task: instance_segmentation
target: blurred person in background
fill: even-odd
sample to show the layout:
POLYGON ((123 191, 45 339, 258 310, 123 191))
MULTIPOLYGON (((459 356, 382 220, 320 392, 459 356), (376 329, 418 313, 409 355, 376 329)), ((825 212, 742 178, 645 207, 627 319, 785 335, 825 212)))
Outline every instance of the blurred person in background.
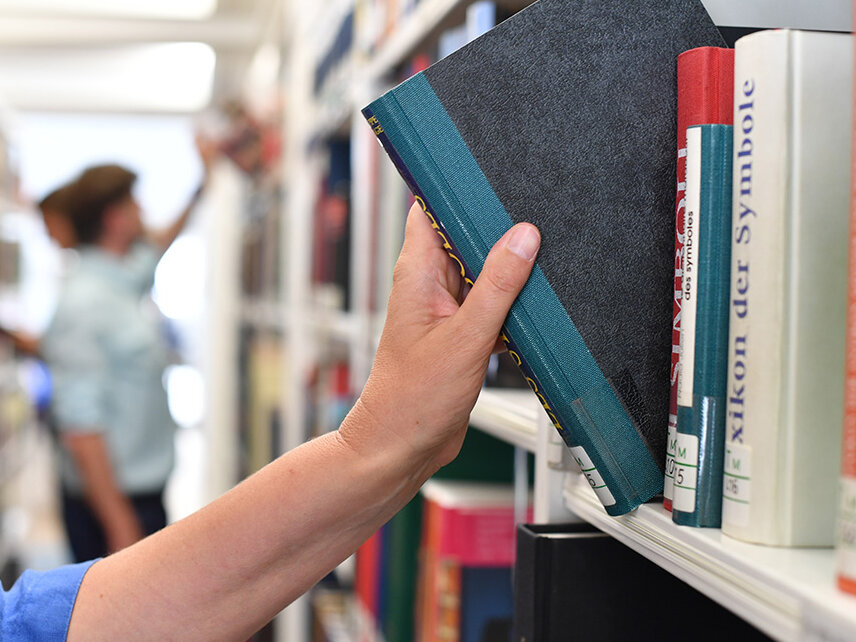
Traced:
POLYGON ((54 242, 62 249, 74 249, 77 245, 77 236, 73 225, 69 217, 68 208, 68 202, 72 186, 68 184, 55 189, 42 198, 38 204, 47 232, 54 242))
MULTIPOLYGON (((85 170, 61 195, 73 232, 62 237, 78 246, 79 260, 64 286, 54 318, 41 342, 41 352, 51 371, 54 383, 53 410, 60 434, 60 471, 63 519, 74 558, 79 561, 96 558, 121 549, 164 527, 167 522, 162 493, 174 462, 173 425, 162 380, 169 357, 157 312, 149 296, 158 260, 183 229, 202 192, 204 182, 194 194, 190 204, 172 225, 162 230, 147 230, 142 224, 140 207, 132 193, 137 175, 120 165, 100 165, 85 170)), ((206 173, 211 156, 202 154, 206 173)))
MULTIPOLYGON (((77 244, 77 236, 68 214, 68 198, 70 190, 70 183, 55 189, 41 199, 37 206, 41 213, 46 230, 53 241, 62 249, 74 249, 77 244)), ((39 337, 21 331, 0 326, 0 338, 8 340, 19 355, 39 357, 40 344, 39 337)))

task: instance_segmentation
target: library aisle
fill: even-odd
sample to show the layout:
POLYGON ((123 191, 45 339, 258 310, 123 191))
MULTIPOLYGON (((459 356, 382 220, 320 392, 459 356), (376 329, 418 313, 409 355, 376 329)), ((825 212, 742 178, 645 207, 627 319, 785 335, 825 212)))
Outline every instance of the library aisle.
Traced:
MULTIPOLYGON (((50 355, 53 324, 91 257, 78 235, 87 233, 81 194, 85 167, 118 164, 135 172, 134 188, 98 210, 101 222, 128 196, 143 210, 136 222, 148 231, 178 231, 137 293, 118 343, 129 363, 106 359, 96 367, 102 386, 122 380, 142 362, 157 364, 155 403, 141 403, 145 385, 138 382, 124 404, 150 410, 163 400, 176 427, 170 481, 156 483, 171 523, 192 514, 249 478, 264 479, 280 456, 310 441, 332 438, 365 386, 378 349, 412 195, 402 175, 425 193, 423 177, 395 147, 455 115, 441 86, 433 88, 436 105, 421 94, 413 101, 433 118, 404 118, 367 122, 363 107, 531 7, 534 0, 126 0, 0 0, 0 579, 6 592, 25 569, 48 570, 73 562, 59 488, 69 488, 72 448, 63 394, 78 389, 62 378, 62 361, 50 355), (60 185, 75 236, 63 250, 49 235, 50 212, 43 198, 60 185), (146 329, 148 340, 132 334, 138 322, 146 329)), ((678 526, 659 495, 621 516, 607 514, 616 480, 586 453, 601 444, 566 446, 537 374, 521 375, 519 350, 492 356, 459 456, 425 483, 421 491, 342 562, 286 607, 268 605, 250 640, 296 642, 549 642, 579 637, 601 641, 662 637, 809 642, 856 641, 856 598, 837 587, 838 563, 834 546, 791 547, 748 544, 713 528, 678 526), (675 627, 680 618, 712 623, 687 633, 675 627)), ((736 0, 658 0, 650 6, 706 11, 727 46, 755 31, 779 28, 851 33, 853 3, 830 0, 747 3, 736 0)), ((246 518, 254 524, 211 562, 211 582, 237 568, 273 521, 290 527, 297 518, 270 519, 279 505, 246 518)), ((110 474, 123 502, 136 493, 121 487, 121 458, 114 444, 99 436, 110 474)), ((448 186, 429 193, 456 212, 471 195, 448 186)), ((616 5, 625 14, 631 0, 564 0, 568 8, 616 5)), ((430 215, 453 257, 480 253, 457 243, 430 215)), ((622 373, 604 378, 605 388, 639 393, 622 373)), ((629 405, 616 393, 615 416, 624 421, 648 402, 629 405)), ((145 261, 124 255, 111 276, 129 275, 145 261)), ((242 514, 261 493, 251 485, 244 501, 230 504, 231 515, 242 514)), ((157 439, 151 425, 135 444, 142 451, 157 439)), ((417 405, 416 394, 387 400, 402 409, 417 405)), ((574 420, 582 426, 589 407, 576 398, 574 420)), ((523 177, 533 163, 514 157, 514 171, 523 177)), ((636 113, 623 115, 621 128, 639 129, 636 113)), ((196 633, 216 640, 233 622, 221 622, 222 629, 196 633)), ((225 530, 207 525, 205 540, 215 541, 225 530)), ((285 590, 279 576, 259 596, 285 590)), ((104 532, 109 519, 95 510, 93 520, 104 532)), ((474 167, 453 165, 453 179, 474 167)), ((80 503, 96 507, 94 496, 82 493, 80 503)), ((255 580, 282 559, 269 559, 255 580)), ((187 559, 206 546, 187 546, 187 559)), ((605 34, 605 47, 623 39, 605 34)), ((120 319, 118 304, 105 315, 120 319)))

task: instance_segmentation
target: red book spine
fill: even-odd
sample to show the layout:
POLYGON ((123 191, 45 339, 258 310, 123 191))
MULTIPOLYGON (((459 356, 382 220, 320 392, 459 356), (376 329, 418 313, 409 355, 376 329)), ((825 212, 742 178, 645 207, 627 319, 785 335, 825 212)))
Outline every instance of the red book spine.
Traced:
POLYGON ((355 586, 357 597, 365 610, 376 620, 379 612, 380 572, 382 537, 381 531, 377 530, 357 551, 355 575, 355 586))
MULTIPOLYGON (((856 594, 856 517, 853 513, 856 508, 856 182, 851 181, 850 249, 845 375, 845 398, 842 455, 841 503, 838 532, 838 584, 841 590, 856 594)), ((851 168, 852 176, 856 181, 856 155, 851 168)), ((854 113, 853 141, 856 142, 856 113, 854 113)), ((854 88, 854 105, 856 105, 856 88, 854 88)))
POLYGON ((679 357, 683 260, 686 165, 686 131, 688 127, 701 124, 733 124, 733 80, 734 58, 732 49, 704 47, 687 51, 678 56, 677 67, 677 174, 675 220, 675 249, 673 303, 672 347, 670 379, 671 387, 670 395, 669 430, 664 497, 664 505, 667 510, 672 510, 672 486, 670 475, 674 473, 674 445, 677 427, 677 397, 679 370, 679 357))

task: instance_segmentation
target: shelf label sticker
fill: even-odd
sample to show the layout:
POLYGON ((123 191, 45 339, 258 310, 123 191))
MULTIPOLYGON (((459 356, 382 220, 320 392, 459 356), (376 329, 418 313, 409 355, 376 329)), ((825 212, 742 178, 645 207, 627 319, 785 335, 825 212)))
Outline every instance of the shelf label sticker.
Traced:
POLYGON ((602 477, 598 471, 582 446, 576 446, 570 448, 572 455, 598 498, 604 506, 610 506, 616 504, 616 500, 606 485, 602 477))
POLYGON ((742 444, 732 443, 726 445, 723 482, 723 522, 738 526, 748 526, 750 515, 751 483, 751 447, 742 444))
POLYGON ((852 582, 856 582, 856 478, 843 478, 841 482, 839 514, 838 518, 837 539, 838 572, 840 576, 848 579, 852 582))
POLYGON ((675 455, 677 450, 677 429, 676 425, 672 423, 670 418, 668 429, 667 447, 665 467, 664 488, 664 495, 665 499, 672 500, 674 496, 675 455))
POLYGON ((699 440, 697 436, 690 434, 677 433, 675 463, 673 510, 685 512, 696 512, 696 495, 698 472, 698 449, 699 440))

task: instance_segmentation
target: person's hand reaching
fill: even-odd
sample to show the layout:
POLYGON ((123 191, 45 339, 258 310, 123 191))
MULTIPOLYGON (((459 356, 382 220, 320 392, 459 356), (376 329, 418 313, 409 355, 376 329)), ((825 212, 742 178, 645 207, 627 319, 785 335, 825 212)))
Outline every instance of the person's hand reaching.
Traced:
POLYGON ((351 416, 360 416, 360 421, 345 421, 340 429, 341 436, 356 450, 366 452, 382 447, 406 449, 414 466, 422 465, 425 478, 457 456, 465 435, 469 417, 484 379, 490 354, 494 351, 501 328, 510 308, 529 276, 540 244, 538 228, 526 223, 515 225, 497 242, 487 257, 484 268, 471 290, 465 285, 457 265, 448 257, 439 237, 418 205, 413 205, 407 220, 404 246, 396 266, 386 322, 371 374, 351 416))
POLYGON ((93 565, 81 583, 71 620, 67 640, 131 639, 142 630, 151 639, 245 639, 344 560, 410 500, 429 476, 457 455, 503 321, 531 271, 540 241, 536 228, 519 223, 497 242, 473 288, 466 294, 460 275, 423 213, 413 207, 408 218, 405 244, 397 265, 386 324, 373 369, 361 396, 338 431, 320 436, 290 450, 200 511, 93 565))

